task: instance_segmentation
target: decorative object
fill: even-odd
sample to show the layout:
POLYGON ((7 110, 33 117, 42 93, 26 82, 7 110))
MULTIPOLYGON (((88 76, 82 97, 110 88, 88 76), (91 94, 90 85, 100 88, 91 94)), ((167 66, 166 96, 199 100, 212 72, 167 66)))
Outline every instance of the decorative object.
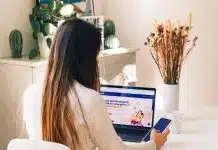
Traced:
POLYGON ((179 108, 179 84, 166 84, 166 82, 163 86, 163 98, 164 110, 169 113, 170 113, 174 110, 178 110, 179 108))
POLYGON ((74 10, 74 6, 71 4, 63 4, 63 1, 59 0, 49 0, 49 1, 48 5, 37 5, 33 8, 32 13, 29 17, 30 22, 33 32, 33 38, 37 40, 38 42, 38 47, 31 50, 29 58, 31 59, 34 58, 35 54, 39 54, 40 54, 41 57, 49 58, 48 57, 50 53, 50 49, 49 49, 52 42, 52 40, 56 32, 57 28, 58 25, 65 20, 69 18, 76 18, 80 15, 74 10))
POLYGON ((104 43, 105 47, 105 49, 114 49, 119 48, 120 44, 119 40, 115 35, 111 35, 107 37, 106 38, 104 42, 106 43, 104 43))
POLYGON ((105 38, 111 35, 115 35, 116 34, 115 23, 111 20, 106 20, 104 23, 104 34, 105 38))
POLYGON ((12 58, 20 58, 22 57, 23 41, 22 35, 20 31, 15 29, 16 30, 11 31, 9 38, 9 42, 11 50, 12 56, 12 58))
POLYGON ((116 36, 116 31, 115 24, 112 20, 108 19, 110 20, 106 20, 104 23, 104 39, 105 37, 104 45, 105 49, 114 49, 119 48, 120 44, 120 42, 118 38, 116 36))
POLYGON ((192 23, 192 14, 190 14, 189 24, 181 25, 179 20, 177 24, 170 23, 172 21, 168 20, 163 23, 158 24, 156 19, 154 25, 154 31, 147 38, 145 44, 149 47, 151 55, 155 62, 159 70, 165 85, 164 98, 164 107, 166 112, 171 112, 174 110, 178 110, 179 106, 179 85, 180 77, 182 66, 185 61, 190 53, 196 45, 197 37, 195 37, 191 40, 189 39, 189 35, 192 28, 191 21, 192 23))

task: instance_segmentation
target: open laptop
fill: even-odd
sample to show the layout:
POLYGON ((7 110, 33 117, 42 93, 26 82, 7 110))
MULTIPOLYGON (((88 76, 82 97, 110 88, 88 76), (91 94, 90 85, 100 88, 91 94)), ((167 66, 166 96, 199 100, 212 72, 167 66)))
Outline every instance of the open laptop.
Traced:
POLYGON ((117 133, 123 140, 123 141, 136 142, 141 142, 142 140, 149 131, 153 126, 154 118, 155 103, 156 89, 152 88, 135 87, 123 86, 105 85, 101 85, 101 94, 104 98, 106 103, 109 115, 113 123, 115 129, 117 133))

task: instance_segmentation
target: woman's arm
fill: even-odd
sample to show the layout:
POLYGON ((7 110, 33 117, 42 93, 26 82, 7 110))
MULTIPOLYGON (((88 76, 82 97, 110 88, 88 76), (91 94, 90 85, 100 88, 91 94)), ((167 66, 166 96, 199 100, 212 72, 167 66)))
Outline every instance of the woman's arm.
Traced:
POLYGON ((109 117, 105 103, 103 99, 100 95, 94 96, 89 107, 89 109, 84 111, 89 129, 91 133, 91 136, 96 145, 99 149, 100 150, 156 150, 154 142, 142 143, 136 144, 138 143, 125 144, 116 133, 114 129, 111 121, 109 117))

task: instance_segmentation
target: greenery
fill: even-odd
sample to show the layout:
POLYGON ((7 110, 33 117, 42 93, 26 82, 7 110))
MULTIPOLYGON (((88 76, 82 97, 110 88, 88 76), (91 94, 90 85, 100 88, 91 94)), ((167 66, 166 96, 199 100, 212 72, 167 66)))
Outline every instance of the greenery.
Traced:
MULTIPOLYGON (((78 14, 75 10, 74 12, 74 6, 70 4, 64 4, 63 1, 59 0, 50 0, 48 5, 36 5, 32 10, 32 14, 29 15, 29 19, 33 32, 33 37, 36 41, 37 39, 43 36, 42 35, 48 39, 46 40, 49 48, 50 48, 52 41, 52 37, 55 35, 57 28, 59 22, 70 18, 75 18, 79 15, 78 14)), ((30 51, 29 58, 32 59, 37 56, 39 55, 39 46, 36 48, 34 48, 30 51)))
POLYGON ((12 58, 20 58, 22 57, 23 41, 22 35, 20 31, 16 29, 12 31, 11 32, 9 38, 9 42, 11 50, 12 56, 12 58))

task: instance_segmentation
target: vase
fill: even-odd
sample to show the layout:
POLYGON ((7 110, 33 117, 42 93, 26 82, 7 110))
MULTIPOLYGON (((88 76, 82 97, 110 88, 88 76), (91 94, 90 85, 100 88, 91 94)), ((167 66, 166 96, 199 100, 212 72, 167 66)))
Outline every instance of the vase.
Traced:
POLYGON ((38 42, 40 54, 40 56, 44 58, 48 58, 50 54, 50 50, 47 44, 47 38, 49 38, 49 36, 42 36, 44 35, 40 33, 39 35, 38 33, 38 42))
POLYGON ((168 113, 170 113, 174 111, 178 111, 179 109, 179 84, 174 84, 172 85, 168 84, 164 84, 163 103, 165 112, 168 113))

